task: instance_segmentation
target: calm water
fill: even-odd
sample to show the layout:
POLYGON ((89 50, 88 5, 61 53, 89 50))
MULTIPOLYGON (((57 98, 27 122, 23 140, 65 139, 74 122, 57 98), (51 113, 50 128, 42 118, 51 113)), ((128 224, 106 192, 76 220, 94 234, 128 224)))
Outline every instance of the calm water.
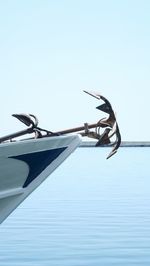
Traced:
POLYGON ((108 149, 80 148, 74 153, 27 199, 20 206, 0 227, 0 265, 5 266, 7 265, 44 266, 50 265, 55 266, 88 266, 133 265, 150 266, 150 172, 149 168, 150 148, 121 148, 117 155, 108 160, 105 159, 108 149))

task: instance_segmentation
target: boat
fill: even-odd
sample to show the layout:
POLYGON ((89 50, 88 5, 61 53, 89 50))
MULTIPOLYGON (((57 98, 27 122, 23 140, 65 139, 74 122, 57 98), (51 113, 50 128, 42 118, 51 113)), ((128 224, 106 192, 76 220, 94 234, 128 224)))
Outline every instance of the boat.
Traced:
POLYGON ((26 199, 47 177, 51 175, 54 170, 80 146, 83 141, 84 137, 93 138, 97 140, 96 147, 105 146, 113 146, 112 150, 108 156, 107 159, 116 153, 121 143, 121 137, 115 114, 109 101, 101 95, 93 92, 83 91, 99 100, 102 100, 104 103, 96 108, 108 114, 108 118, 101 118, 98 122, 91 124, 86 123, 82 126, 74 128, 62 130, 58 132, 54 132, 38 127, 38 121, 35 115, 29 114, 15 114, 11 115, 28 127, 25 129, 0 138, 0 224, 26 199), (115 140, 112 143, 111 138, 116 136, 115 140), (102 133, 99 131, 103 130, 102 133))

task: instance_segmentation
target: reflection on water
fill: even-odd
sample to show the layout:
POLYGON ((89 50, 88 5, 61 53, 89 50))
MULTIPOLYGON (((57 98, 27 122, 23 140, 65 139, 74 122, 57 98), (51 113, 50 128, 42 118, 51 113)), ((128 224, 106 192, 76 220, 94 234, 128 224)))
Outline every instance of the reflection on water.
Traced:
POLYGON ((59 265, 70 266, 128 265, 150 265, 150 185, 149 164, 150 148, 121 148, 116 156, 109 160, 104 159, 108 149, 80 148, 41 185, 0 227, 0 265, 21 265, 30 266, 59 265))

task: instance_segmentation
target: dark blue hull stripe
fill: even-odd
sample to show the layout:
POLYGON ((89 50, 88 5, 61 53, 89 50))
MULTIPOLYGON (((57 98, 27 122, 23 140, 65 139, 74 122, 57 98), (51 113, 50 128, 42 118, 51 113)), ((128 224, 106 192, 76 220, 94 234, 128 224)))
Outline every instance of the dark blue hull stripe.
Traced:
POLYGON ((23 186, 23 187, 27 187, 41 172, 57 158, 66 148, 65 146, 64 148, 60 148, 43 151, 26 154, 16 156, 8 157, 11 158, 17 159, 27 163, 29 167, 29 173, 27 178, 23 186))

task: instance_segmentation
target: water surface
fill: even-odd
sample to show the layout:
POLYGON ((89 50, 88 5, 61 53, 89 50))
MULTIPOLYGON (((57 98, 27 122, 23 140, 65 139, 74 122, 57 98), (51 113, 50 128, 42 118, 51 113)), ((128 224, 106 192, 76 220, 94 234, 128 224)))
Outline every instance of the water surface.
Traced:
POLYGON ((0 265, 5 266, 11 265, 40 266, 90 266, 133 265, 150 266, 150 181, 149 166, 150 148, 120 148, 119 152, 115 156, 108 160, 105 159, 108 152, 108 148, 79 148, 27 199, 16 209, 0 227, 0 265))

